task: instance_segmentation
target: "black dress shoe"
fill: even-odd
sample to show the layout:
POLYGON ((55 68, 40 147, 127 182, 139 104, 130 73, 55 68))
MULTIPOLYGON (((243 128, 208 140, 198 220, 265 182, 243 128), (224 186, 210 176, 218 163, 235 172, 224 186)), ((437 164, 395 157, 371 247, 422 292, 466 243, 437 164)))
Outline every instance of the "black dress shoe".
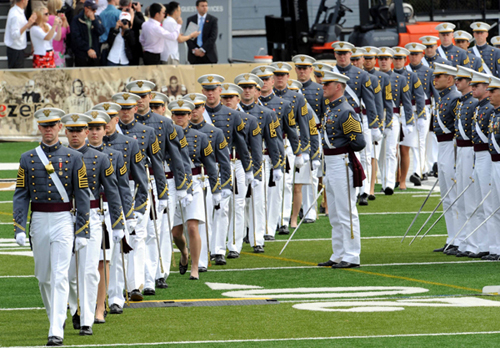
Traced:
POLYGON ((103 320, 95 318, 94 320, 94 324, 105 324, 106 322, 107 321, 103 320))
POLYGON ((123 312, 123 308, 121 307, 117 304, 112 304, 110 307, 110 314, 122 314, 123 312))
POLYGON ((449 244, 445 244, 443 247, 436 249, 433 250, 433 252, 443 252, 446 248, 448 245, 449 244))
POLYGON ((131 291, 130 295, 130 299, 133 301, 142 301, 144 298, 142 294, 138 289, 135 289, 131 291))
POLYGON ((243 238, 243 242, 247 244, 251 243, 250 242, 248 236, 246 236, 243 238))
POLYGON ((367 193, 363 193, 363 194, 359 196, 359 205, 362 206, 367 206, 368 204, 368 195, 367 193))
POLYGON ((288 228, 288 226, 284 225, 280 227, 279 226, 278 233, 280 235, 288 235, 290 232, 288 228))
POLYGON ((472 252, 464 251, 457 251, 456 257, 468 257, 471 253, 472 252))
POLYGON ((343 261, 341 261, 341 262, 335 265, 332 265, 331 267, 336 269, 339 268, 356 268, 361 266, 358 264, 351 263, 343 261))
POLYGON ((215 258, 215 264, 218 265, 226 265, 226 261, 224 255, 216 255, 215 258))
POLYGON ((304 223, 307 224, 314 223, 315 221, 314 219, 310 219, 306 218, 305 220, 304 218, 304 223))
POLYGON ((56 336, 50 336, 52 337, 48 337, 48 341, 47 346, 62 346, 63 344, 63 338, 56 336))
POLYGON ((368 200, 371 200, 372 201, 376 199, 376 196, 371 194, 369 195, 368 196, 368 200))
POLYGON ((228 255, 227 256, 228 259, 235 259, 240 257, 238 256, 240 256, 238 252, 234 251, 229 251, 228 255))
POLYGON ((79 330, 81 328, 80 323, 80 316, 76 313, 75 313, 72 318, 73 326, 73 327, 75 330, 79 330))
POLYGON ((483 258, 481 257, 485 256, 489 255, 489 252, 480 252, 478 253, 471 253, 467 256, 470 258, 483 258))
POLYGON ((480 259, 485 260, 498 260, 496 259, 500 256, 496 254, 490 254, 485 256, 484 256, 480 259))
POLYGON ((255 250, 252 252, 257 253, 264 253, 264 248, 262 246, 258 245, 252 248, 255 250))
POLYGON ((211 261, 215 261, 215 259, 216 255, 214 254, 210 254, 210 259, 211 261))
POLYGON ((321 214, 325 214, 326 212, 326 211, 325 207, 321 206, 320 205, 319 212, 321 214))
POLYGON ((155 294, 155 289, 149 288, 145 288, 144 291, 144 296, 154 296, 155 294))
POLYGON ((182 265, 180 260, 179 263, 179 271, 181 275, 183 275, 187 272, 188 268, 188 262, 186 265, 182 265))
POLYGON ((274 241, 275 239, 275 237, 271 235, 267 234, 265 234, 264 237, 265 240, 268 241, 274 241))
POLYGON ((82 326, 82 327, 79 333, 80 336, 88 336, 93 335, 93 332, 91 327, 87 326, 82 326))
POLYGON ((318 266, 323 267, 330 267, 337 264, 336 262, 329 260, 328 261, 320 263, 318 263, 318 266))
POLYGON ((198 270, 199 273, 207 272, 207 268, 205 267, 199 267, 198 270))
POLYGON ((156 288, 164 289, 168 288, 168 284, 166 283, 165 278, 160 278, 156 280, 155 283, 156 288))
POLYGON ((411 182, 416 186, 421 186, 422 184, 421 185, 421 180, 418 174, 417 173, 413 173, 410 177, 410 182, 411 182))
POLYGON ((422 176, 421 181, 427 181, 428 179, 428 174, 427 173, 423 173, 422 176))
POLYGON ((400 183, 398 182, 395 183, 395 188, 398 188, 400 185, 400 183))
POLYGON ((384 189, 385 196, 386 195, 393 195, 394 191, 392 188, 388 187, 384 189))
POLYGON ((447 255, 457 255, 458 251, 458 247, 454 248, 450 247, 446 252, 443 252, 447 255))
POLYGON ((199 277, 190 276, 189 279, 190 280, 199 280, 199 277))
POLYGON ((303 217, 303 209, 301 208, 299 212, 299 216, 298 214, 299 219, 302 219, 303 217))

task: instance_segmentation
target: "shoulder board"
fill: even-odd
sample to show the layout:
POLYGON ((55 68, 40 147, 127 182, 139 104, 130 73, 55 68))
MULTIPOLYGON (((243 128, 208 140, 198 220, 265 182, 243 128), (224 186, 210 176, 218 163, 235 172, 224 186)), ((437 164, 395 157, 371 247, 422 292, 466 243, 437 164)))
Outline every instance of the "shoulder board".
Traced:
POLYGON ((16 187, 20 188, 24 188, 25 186, 25 173, 24 169, 19 166, 18 172, 17 174, 16 187))
POLYGON ((349 113, 349 117, 348 118, 342 125, 344 134, 348 134, 352 132, 357 133, 362 133, 362 130, 360 122, 354 119, 351 113, 349 113))
POLYGON ((175 127, 174 126, 173 131, 170 135, 170 137, 169 135, 170 140, 174 140, 177 136, 177 132, 175 127))
POLYGON ((204 153, 205 157, 211 155, 209 154, 213 153, 213 149, 211 145, 211 142, 209 142, 208 146, 204 149, 204 153))
POLYGON ((105 171, 106 178, 107 177, 113 174, 114 173, 114 169, 112 164, 110 161, 110 164, 109 169, 108 167, 105 171))
POLYGON ((159 142, 157 136, 156 139, 154 143, 152 145, 152 151, 153 155, 159 152, 160 148, 159 142))
POLYGON ((82 166, 78 171, 78 176, 79 188, 88 188, 88 181, 86 172, 86 168, 85 163, 82 158, 82 166))
POLYGON ((123 168, 120 168, 119 172, 121 176, 125 175, 127 172, 127 168, 125 163, 122 167, 123 168))

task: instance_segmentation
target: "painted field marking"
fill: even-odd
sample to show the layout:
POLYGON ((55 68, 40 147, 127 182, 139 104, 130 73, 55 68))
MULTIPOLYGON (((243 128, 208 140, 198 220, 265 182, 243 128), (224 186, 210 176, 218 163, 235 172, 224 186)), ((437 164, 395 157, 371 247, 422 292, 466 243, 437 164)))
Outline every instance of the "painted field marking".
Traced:
MULTIPOLYGON (((93 344, 79 345, 64 345, 67 347, 98 347, 143 346, 176 345, 203 344, 226 343, 266 342, 309 341, 342 340, 363 339, 390 338, 417 337, 430 337, 445 336, 468 335, 491 335, 500 334, 500 331, 488 331, 480 332, 460 332, 438 333, 401 334, 393 335, 378 335, 356 336, 342 336, 320 337, 308 337, 286 338, 247 339, 221 340, 185 341, 160 342, 128 343, 93 344)), ((12 348, 38 348, 41 346, 18 346, 16 347, 9 347, 12 348)))

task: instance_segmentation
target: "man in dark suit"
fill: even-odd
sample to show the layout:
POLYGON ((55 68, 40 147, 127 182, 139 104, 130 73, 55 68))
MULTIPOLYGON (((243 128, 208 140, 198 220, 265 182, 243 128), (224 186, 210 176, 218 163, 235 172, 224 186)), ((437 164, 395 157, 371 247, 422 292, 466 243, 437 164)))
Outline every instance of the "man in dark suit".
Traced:
POLYGON ((188 49, 188 61, 192 64, 202 64, 217 63, 218 59, 216 45, 216 41, 218 33, 218 19, 210 14, 207 14, 208 10, 208 4, 207 0, 197 0, 196 3, 198 14, 189 17, 186 24, 186 30, 190 22, 193 22, 199 26, 200 35, 196 39, 187 41, 188 49))

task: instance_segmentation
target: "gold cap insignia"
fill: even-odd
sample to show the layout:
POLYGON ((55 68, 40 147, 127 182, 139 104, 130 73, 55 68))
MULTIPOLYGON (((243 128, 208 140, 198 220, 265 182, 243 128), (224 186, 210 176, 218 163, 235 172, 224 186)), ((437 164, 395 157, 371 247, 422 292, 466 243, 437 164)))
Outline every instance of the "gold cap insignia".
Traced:
POLYGON ((305 57, 301 56, 300 59, 303 63, 305 59, 305 57))
POLYGON ((459 35, 457 36, 461 36, 462 34, 462 32, 460 31, 456 33, 459 35))
POLYGON ((322 64, 318 64, 317 66, 320 70, 323 69, 323 65, 322 64))
POLYGON ((448 25, 447 24, 443 24, 443 28, 446 29, 448 25))
POLYGON ((381 48, 381 50, 384 54, 386 50, 385 48, 381 48))
POLYGON ((244 79, 248 81, 250 76, 249 74, 245 74, 244 77, 244 79))
POLYGON ((339 43, 340 48, 343 48, 344 44, 345 43, 340 42, 342 43, 339 43))
POLYGON ((123 93, 123 95, 122 95, 125 100, 127 100, 130 96, 131 95, 127 93, 123 93))
POLYGON ((184 103, 182 100, 178 100, 178 106, 182 107, 184 103))
POLYGON ((424 38, 429 42, 430 42, 431 38, 429 37, 424 38))
POLYGON ((136 83, 139 88, 142 88, 143 84, 143 82, 141 81, 139 81, 136 83))
POLYGON ((51 112, 50 110, 44 110, 43 113, 46 117, 50 117, 49 116, 51 112))
POLYGON ((481 26, 481 24, 479 23, 477 23, 477 27, 480 28, 481 26))
POLYGON ((190 98, 193 102, 196 98, 196 95, 195 94, 191 94, 190 97, 190 98))
POLYGON ((106 104, 108 103, 104 104, 103 103, 103 107, 106 111, 110 108, 110 104, 106 104))
POLYGON ((280 68, 280 70, 283 66, 283 64, 281 63, 277 63, 278 68, 280 68))
POLYGON ((228 84, 224 84, 222 85, 223 89, 228 90, 229 86, 228 84))
POLYGON ((94 119, 98 116, 98 112, 97 111, 93 111, 92 110, 91 115, 94 119))
POLYGON ((287 82, 290 87, 292 85, 292 81, 290 80, 287 81, 287 82))
POLYGON ((398 47, 396 47, 395 50, 396 52, 400 52, 400 48, 398 47))
POLYGON ((261 72, 265 72, 266 68, 267 67, 262 67, 264 66, 260 67, 261 72))
POLYGON ((353 48, 352 51, 354 53, 356 53, 357 49, 358 48, 353 48))
POLYGON ((154 99, 156 97, 156 93, 151 93, 151 99, 154 99))
POLYGON ((412 44, 412 47, 415 48, 416 48, 416 44, 412 44))
POLYGON ((368 54, 371 50, 371 47, 370 49, 369 47, 365 49, 367 53, 368 51, 368 54))
POLYGON ((72 115, 71 118, 75 123, 79 118, 79 116, 77 115, 72 115))
POLYGON ((207 79, 210 83, 213 81, 214 77, 212 76, 208 76, 207 79))

